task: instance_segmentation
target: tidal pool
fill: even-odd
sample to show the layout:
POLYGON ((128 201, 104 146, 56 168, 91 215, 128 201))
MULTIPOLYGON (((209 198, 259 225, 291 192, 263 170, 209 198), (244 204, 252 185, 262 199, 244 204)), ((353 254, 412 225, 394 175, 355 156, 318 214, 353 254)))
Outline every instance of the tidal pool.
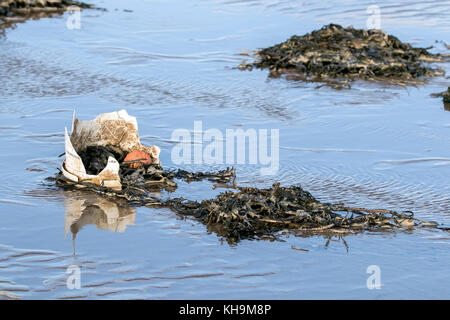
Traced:
MULTIPOLYGON (((162 148, 161 161, 165 167, 202 171, 222 169, 227 165, 189 164, 176 165, 172 160, 172 132, 179 128, 194 131, 194 121, 202 121, 202 129, 278 129, 280 145, 279 169, 275 175, 260 175, 260 165, 236 164, 238 185, 267 187, 278 181, 283 185, 300 184, 321 201, 413 212, 417 218, 450 224, 450 114, 440 99, 430 97, 431 93, 444 91, 450 84, 446 77, 438 77, 419 87, 398 87, 358 81, 348 90, 338 90, 312 83, 269 78, 266 70, 241 71, 236 68, 253 50, 282 42, 294 34, 302 35, 331 22, 365 29, 370 1, 338 1, 327 6, 310 1, 113 1, 92 1, 109 11, 84 10, 81 14, 81 29, 67 29, 67 15, 28 21, 17 25, 0 36, 0 261, 0 290, 24 299, 389 299, 448 299, 450 295, 450 234, 424 229, 390 233, 366 233, 342 237, 281 235, 281 241, 245 240, 230 246, 193 219, 181 217, 170 210, 131 206, 82 192, 63 191, 45 178, 55 175, 62 159, 57 156, 64 152, 64 126, 70 128, 74 109, 80 119, 91 119, 100 113, 125 109, 138 120, 142 142, 162 148), (66 282, 70 265, 80 267, 81 288, 70 290, 66 282), (381 289, 368 289, 369 266, 378 266, 381 273, 381 289)), ((420 47, 434 46, 432 52, 448 52, 443 43, 450 43, 450 3, 446 1, 396 1, 380 4, 382 29, 404 41, 420 47)), ((171 195, 196 200, 210 198, 223 190, 212 190, 212 183, 194 182, 182 185, 171 195)), ((449 73, 449 64, 440 64, 449 73)))

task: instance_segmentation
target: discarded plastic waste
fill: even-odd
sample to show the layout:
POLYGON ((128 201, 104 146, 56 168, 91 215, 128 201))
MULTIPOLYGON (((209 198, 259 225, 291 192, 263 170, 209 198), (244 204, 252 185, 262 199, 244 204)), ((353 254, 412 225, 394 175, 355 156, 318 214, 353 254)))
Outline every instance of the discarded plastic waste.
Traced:
POLYGON ((129 116, 125 110, 98 115, 94 120, 86 121, 78 120, 74 112, 71 136, 69 136, 66 127, 65 132, 65 159, 62 165, 62 174, 69 180, 75 182, 87 182, 117 190, 122 188, 121 180, 119 174, 120 166, 118 160, 113 156, 109 156, 105 167, 98 173, 89 173, 82 160, 79 154, 85 152, 90 148, 107 148, 110 146, 119 152, 123 152, 142 151, 148 154, 153 164, 160 164, 159 160, 160 148, 156 146, 149 147, 141 145, 139 137, 137 122, 135 117, 129 116))

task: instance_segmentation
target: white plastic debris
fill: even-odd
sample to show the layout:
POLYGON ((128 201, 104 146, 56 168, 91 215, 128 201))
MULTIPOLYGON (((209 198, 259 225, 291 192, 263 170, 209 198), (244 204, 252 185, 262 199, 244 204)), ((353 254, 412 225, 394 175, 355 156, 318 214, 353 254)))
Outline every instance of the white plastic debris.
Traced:
POLYGON ((135 117, 129 116, 125 109, 114 112, 101 114, 94 119, 86 121, 77 119, 74 112, 72 130, 69 137, 67 129, 65 127, 65 159, 62 165, 62 173, 68 179, 74 182, 88 182, 120 191, 122 186, 120 180, 119 171, 120 167, 118 161, 112 157, 109 157, 107 166, 97 175, 92 175, 88 174, 78 153, 84 151, 89 146, 102 146, 111 145, 116 146, 127 152, 138 150, 148 153, 152 159, 152 163, 159 164, 159 160, 160 148, 156 146, 148 147, 141 144, 139 138, 137 122, 135 117))

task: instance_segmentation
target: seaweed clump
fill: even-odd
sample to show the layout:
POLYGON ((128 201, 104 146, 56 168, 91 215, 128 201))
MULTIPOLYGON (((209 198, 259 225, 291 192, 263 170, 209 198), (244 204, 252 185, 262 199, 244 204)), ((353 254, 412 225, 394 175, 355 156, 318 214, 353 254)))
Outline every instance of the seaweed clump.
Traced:
POLYGON ((448 88, 446 91, 435 93, 430 94, 431 97, 438 98, 442 98, 443 103, 444 105, 444 109, 448 111, 450 111, 450 87, 448 87, 448 88))
POLYGON ((0 0, 0 28, 10 27, 12 23, 23 22, 30 18, 38 18, 47 17, 56 14, 60 14, 74 6, 81 8, 87 8, 94 9, 94 5, 79 1, 65 0, 0 0))
POLYGON ((216 172, 199 172, 195 173, 184 170, 164 170, 160 165, 143 165, 137 168, 130 168, 129 163, 123 161, 124 152, 113 145, 102 147, 89 147, 80 154, 88 173, 96 174, 106 166, 108 156, 113 156, 119 161, 122 190, 117 191, 87 182, 69 182, 61 173, 56 176, 56 183, 65 188, 81 187, 107 197, 122 198, 135 205, 157 208, 169 208, 181 215, 194 217, 206 225, 209 230, 233 243, 246 238, 273 238, 277 232, 286 229, 297 232, 304 232, 349 234, 368 230, 372 231, 411 228, 415 226, 438 227, 437 223, 421 221, 413 217, 412 213, 398 213, 390 210, 357 208, 347 207, 341 204, 330 204, 321 202, 299 186, 281 187, 279 183, 274 184, 271 188, 263 189, 236 186, 234 169, 228 169, 216 172), (187 182, 207 179, 215 183, 212 188, 228 188, 234 190, 221 193, 214 198, 199 202, 185 199, 181 197, 164 199, 156 196, 151 192, 165 189, 171 192, 177 188, 176 178, 187 182))
POLYGON ((374 29, 370 30, 356 29, 349 27, 345 28, 336 24, 329 24, 316 31, 300 36, 294 35, 285 42, 257 51, 258 60, 250 64, 240 65, 240 69, 250 69, 254 66, 261 69, 269 68, 272 75, 278 75, 282 73, 288 73, 293 71, 306 80, 317 81, 340 78, 351 79, 358 78, 366 80, 382 80, 400 84, 408 83, 423 77, 430 77, 444 75, 444 70, 431 68, 423 63, 437 62, 442 61, 442 55, 429 53, 425 48, 414 48, 410 44, 401 42, 396 36, 388 35, 383 31, 374 29))
POLYGON ((443 95, 443 102, 446 103, 450 104, 450 88, 449 86, 446 92, 443 92, 442 97, 443 95))
POLYGON ((414 218, 412 212, 402 213, 381 209, 371 209, 347 207, 341 204, 329 204, 320 202, 309 193, 299 186, 281 187, 279 183, 275 183, 271 188, 265 189, 242 187, 236 187, 240 192, 227 192, 219 194, 216 198, 200 202, 180 202, 176 199, 170 206, 179 213, 191 215, 197 217, 213 231, 232 242, 236 242, 243 238, 260 238, 274 235, 278 231, 287 229, 297 232, 306 232, 340 234, 352 234, 366 230, 375 231, 387 231, 393 229, 407 229, 417 226, 437 227, 437 223, 431 222, 424 222, 414 218))

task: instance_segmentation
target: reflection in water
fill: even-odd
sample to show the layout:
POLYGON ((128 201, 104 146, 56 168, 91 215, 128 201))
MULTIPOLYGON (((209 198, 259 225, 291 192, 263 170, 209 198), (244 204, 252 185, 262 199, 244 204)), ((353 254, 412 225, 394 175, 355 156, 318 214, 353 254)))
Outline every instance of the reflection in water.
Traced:
POLYGON ((445 103, 444 101, 444 110, 449 111, 450 111, 450 103, 445 103))
POLYGON ((66 210, 65 219, 65 238, 70 228, 70 230, 72 237, 73 249, 73 253, 75 256, 75 240, 78 233, 85 225, 96 225, 97 229, 108 230, 115 232, 124 232, 128 225, 133 225, 135 220, 135 213, 134 209, 129 207, 124 203, 111 201, 94 194, 84 193, 82 197, 74 197, 74 195, 68 195, 65 198, 65 206, 66 210))

